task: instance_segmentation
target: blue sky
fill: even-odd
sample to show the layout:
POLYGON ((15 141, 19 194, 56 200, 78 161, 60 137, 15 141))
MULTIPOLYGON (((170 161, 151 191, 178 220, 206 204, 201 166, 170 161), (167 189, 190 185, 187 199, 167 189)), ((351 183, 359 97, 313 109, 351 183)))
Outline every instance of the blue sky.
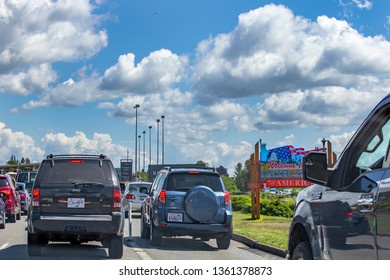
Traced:
MULTIPOLYGON (((134 157, 135 143, 135 104, 141 104, 138 113, 138 132, 146 131, 146 165, 149 161, 149 126, 152 125, 152 164, 156 164, 156 119, 165 114, 165 163, 192 163, 202 160, 214 166, 224 165, 232 176, 236 162, 244 162, 253 151, 254 144, 261 138, 270 148, 288 144, 309 149, 319 146, 323 137, 331 140, 336 152, 340 152, 356 128, 376 103, 390 91, 390 3, 386 0, 255 1, 219 0, 166 0, 128 1, 122 0, 68 1, 30 0, 8 1, 0 0, 0 161, 4 163, 13 155, 39 161, 48 153, 107 153, 118 167, 121 158, 134 157)), ((141 159, 143 159, 143 139, 141 145, 141 159)))

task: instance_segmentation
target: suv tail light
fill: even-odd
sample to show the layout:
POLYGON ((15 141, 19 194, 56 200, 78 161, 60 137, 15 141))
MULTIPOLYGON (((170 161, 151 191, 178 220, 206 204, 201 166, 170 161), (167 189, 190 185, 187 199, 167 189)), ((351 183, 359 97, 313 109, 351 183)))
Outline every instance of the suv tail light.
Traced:
POLYGON ((40 207, 40 193, 39 189, 34 189, 32 195, 32 200, 31 202, 33 207, 36 208, 40 207))
POLYGON ((166 190, 161 190, 158 196, 158 199, 161 204, 166 204, 166 190))
POLYGON ((224 194, 225 200, 224 198, 225 206, 227 206, 231 203, 231 199, 229 193, 225 191, 224 194))
POLYGON ((113 210, 120 210, 121 208, 122 203, 121 196, 121 192, 120 188, 114 188, 113 195, 113 202, 112 206, 113 210))

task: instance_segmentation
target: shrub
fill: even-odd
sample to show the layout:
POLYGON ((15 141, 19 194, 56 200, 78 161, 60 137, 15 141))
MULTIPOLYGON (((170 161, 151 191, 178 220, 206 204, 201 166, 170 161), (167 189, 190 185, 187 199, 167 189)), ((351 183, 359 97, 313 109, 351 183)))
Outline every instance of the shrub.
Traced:
POLYGON ((251 206, 251 197, 248 195, 232 195, 231 197, 232 203, 232 207, 233 211, 244 211, 244 212, 248 211, 247 209, 249 208, 249 212, 250 212, 251 206))

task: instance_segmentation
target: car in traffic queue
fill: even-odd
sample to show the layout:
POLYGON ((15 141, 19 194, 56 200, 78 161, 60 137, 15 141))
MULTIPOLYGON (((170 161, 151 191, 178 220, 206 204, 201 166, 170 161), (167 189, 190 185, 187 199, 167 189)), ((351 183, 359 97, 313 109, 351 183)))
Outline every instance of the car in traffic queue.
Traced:
POLYGON ((5 204, 3 200, 4 195, 5 197, 4 193, 0 192, 0 229, 4 229, 6 224, 6 217, 5 204))
POLYGON ((22 212, 26 213, 27 215, 29 204, 30 206, 31 194, 27 189, 26 186, 26 183, 18 182, 16 182, 16 189, 20 196, 20 203, 22 212))
POLYGON ((16 178, 16 182, 18 182, 25 183, 25 187, 27 191, 31 192, 32 188, 34 182, 36 177, 37 171, 21 171, 17 173, 16 178))
POLYGON ((162 242, 163 237, 186 236, 191 236, 206 241, 212 239, 216 239, 218 249, 228 249, 232 236, 232 208, 230 196, 226 190, 220 175, 212 169, 206 168, 173 168, 167 167, 159 172, 153 183, 149 195, 143 202, 141 208, 141 237, 145 239, 149 239, 152 246, 160 246, 162 242))
POLYGON ((300 191, 296 199, 295 208, 289 232, 287 259, 331 259, 354 260, 372 260, 377 259, 390 260, 390 144, 390 94, 374 108, 355 133, 344 149, 334 167, 328 167, 327 154, 322 152, 310 152, 303 158, 303 178, 315 184, 300 191))
POLYGON ((123 194, 123 203, 125 212, 125 216, 127 219, 129 212, 131 206, 131 211, 140 211, 143 200, 147 198, 151 188, 152 184, 152 183, 148 182, 144 182, 140 181, 142 182, 130 182, 127 184, 123 194))
POLYGON ((17 191, 15 187, 15 179, 8 174, 4 174, 0 175, 0 192, 4 194, 3 200, 4 200, 7 219, 7 222, 11 223, 15 223, 16 221, 21 219, 21 212, 20 195, 17 191))
POLYGON ((111 160, 104 155, 74 155, 70 154, 64 155, 54 155, 50 154, 41 163, 33 186, 31 204, 29 208, 27 220, 27 247, 29 256, 39 256, 42 252, 42 247, 51 242, 68 242, 74 245, 79 245, 84 242, 95 241, 101 242, 102 246, 108 249, 108 257, 112 259, 122 258, 123 252, 124 214, 122 203, 122 196, 119 181, 111 160))

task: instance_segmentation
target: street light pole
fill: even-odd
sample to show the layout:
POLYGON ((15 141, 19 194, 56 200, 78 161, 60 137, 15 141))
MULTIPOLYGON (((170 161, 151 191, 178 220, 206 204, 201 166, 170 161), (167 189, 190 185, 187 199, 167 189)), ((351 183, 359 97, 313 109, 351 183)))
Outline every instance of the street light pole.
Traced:
POLYGON ((140 106, 141 105, 137 104, 133 107, 136 111, 135 128, 135 175, 137 175, 137 133, 138 135, 137 130, 137 110, 140 106))
POLYGON ((163 115, 161 116, 162 124, 162 164, 164 164, 164 122, 165 116, 163 115))
POLYGON ((139 146, 138 151, 138 166, 140 173, 141 171, 141 167, 140 160, 141 156, 140 158, 141 151, 140 153, 141 149, 141 135, 138 135, 138 148, 139 146))
POLYGON ((156 120, 157 124, 157 166, 159 163, 159 127, 160 119, 158 119, 156 120))
POLYGON ((152 156, 150 155, 152 155, 151 148, 151 138, 152 126, 149 126, 149 164, 150 166, 152 162, 151 160, 152 156))
POLYGON ((145 136, 146 132, 144 129, 143 134, 143 172, 145 172, 145 136))

